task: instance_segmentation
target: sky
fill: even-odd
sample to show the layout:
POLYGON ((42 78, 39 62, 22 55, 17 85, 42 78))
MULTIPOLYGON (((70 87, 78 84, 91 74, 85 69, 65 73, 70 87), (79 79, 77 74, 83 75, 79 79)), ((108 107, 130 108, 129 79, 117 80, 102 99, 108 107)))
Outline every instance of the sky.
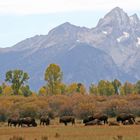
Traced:
POLYGON ((130 15, 134 14, 135 12, 140 18, 140 0, 0 0, 0 48, 6 47, 10 47, 19 42, 27 38, 37 35, 45 35, 53 28, 65 22, 70 22, 70 23, 75 25, 88 27, 90 28, 95 27, 98 22, 100 18, 104 17, 105 14, 111 10, 116 7, 120 7, 121 8, 130 15))

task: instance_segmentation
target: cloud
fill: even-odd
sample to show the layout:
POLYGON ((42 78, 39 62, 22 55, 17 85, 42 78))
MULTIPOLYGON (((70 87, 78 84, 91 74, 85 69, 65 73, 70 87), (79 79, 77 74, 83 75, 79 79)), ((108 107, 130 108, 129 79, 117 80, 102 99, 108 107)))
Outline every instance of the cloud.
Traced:
POLYGON ((130 1, 128 3, 128 0, 105 0, 107 1, 99 0, 0 0, 0 14, 40 14, 53 13, 62 12, 81 11, 91 11, 89 10, 95 11, 99 10, 98 11, 102 10, 103 11, 110 10, 115 7, 118 6, 124 9, 125 10, 139 10, 140 1, 136 0, 130 1))

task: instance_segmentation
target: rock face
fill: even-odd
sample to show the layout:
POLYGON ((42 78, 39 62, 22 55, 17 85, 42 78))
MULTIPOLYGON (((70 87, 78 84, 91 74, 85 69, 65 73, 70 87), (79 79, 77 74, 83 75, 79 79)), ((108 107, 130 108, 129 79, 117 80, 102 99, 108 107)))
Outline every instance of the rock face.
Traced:
POLYGON ((53 29, 46 35, 35 36, 22 41, 10 48, 0 49, 0 73, 3 80, 6 71, 10 69, 14 69, 18 68, 28 72, 30 76, 30 80, 29 83, 32 89, 36 90, 44 84, 44 72, 47 66, 51 63, 58 63, 61 67, 64 74, 64 82, 70 83, 75 81, 76 82, 81 82, 88 86, 93 82, 97 82, 102 79, 111 80, 116 78, 122 81, 128 80, 133 82, 140 79, 140 20, 136 14, 129 16, 120 8, 116 7, 107 14, 101 19, 99 21, 96 27, 89 29, 85 27, 81 27, 73 25, 67 22, 53 29))

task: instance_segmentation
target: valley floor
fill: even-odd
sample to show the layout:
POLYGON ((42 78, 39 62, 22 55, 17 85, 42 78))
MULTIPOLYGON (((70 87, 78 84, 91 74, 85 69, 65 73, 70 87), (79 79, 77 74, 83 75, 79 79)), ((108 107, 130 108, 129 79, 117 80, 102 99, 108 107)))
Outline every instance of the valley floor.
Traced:
POLYGON ((0 140, 18 140, 16 139, 12 139, 14 135, 15 136, 20 136, 24 138, 19 140, 139 140, 140 140, 140 125, 124 126, 107 126, 109 125, 101 126, 85 126, 82 124, 77 124, 74 126, 73 127, 70 123, 68 126, 65 126, 61 124, 55 124, 57 125, 53 125, 42 127, 44 126, 39 126, 35 128, 9 128, 6 126, 4 126, 0 127, 0 140))

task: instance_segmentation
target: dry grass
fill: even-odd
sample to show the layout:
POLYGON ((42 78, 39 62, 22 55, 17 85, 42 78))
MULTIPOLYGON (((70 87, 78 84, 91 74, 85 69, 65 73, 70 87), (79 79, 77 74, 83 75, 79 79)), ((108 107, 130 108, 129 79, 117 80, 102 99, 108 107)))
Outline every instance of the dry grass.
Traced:
POLYGON ((82 124, 77 124, 74 126, 73 127, 70 123, 67 127, 62 124, 57 125, 52 123, 52 125, 43 127, 44 126, 39 126, 36 128, 9 128, 5 126, 4 127, 0 127, 0 140, 140 140, 140 125, 126 126, 110 126, 106 125, 104 126, 85 126, 82 124), (18 138, 16 139, 12 139, 13 137, 18 138))

